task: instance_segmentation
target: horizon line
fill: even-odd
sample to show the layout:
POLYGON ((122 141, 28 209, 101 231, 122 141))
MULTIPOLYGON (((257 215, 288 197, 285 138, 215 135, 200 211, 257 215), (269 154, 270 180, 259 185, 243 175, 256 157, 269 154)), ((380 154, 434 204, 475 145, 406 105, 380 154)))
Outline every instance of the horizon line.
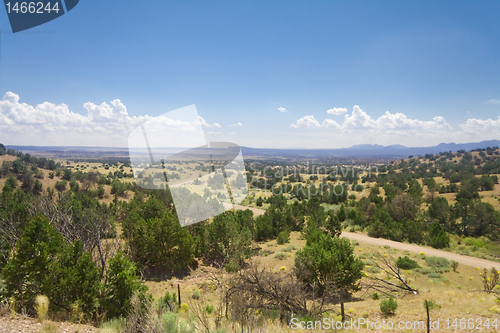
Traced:
MULTIPOLYGON (((452 144, 457 145, 474 144, 478 144, 491 141, 500 141, 500 140, 496 139, 487 140, 476 142, 466 142, 460 143, 450 142, 448 143, 442 142, 436 145, 430 146, 411 146, 413 147, 396 144, 387 145, 373 144, 359 144, 348 147, 330 148, 306 148, 302 147, 298 148, 297 147, 287 148, 261 148, 246 146, 239 146, 243 148, 265 150, 328 150, 349 149, 354 147, 365 146, 378 146, 384 148, 395 146, 403 147, 408 149, 413 148, 429 148, 436 147, 442 145, 450 145, 452 144)), ((126 150, 145 149, 142 147, 119 147, 97 146, 61 146, 27 145, 5 144, 4 145, 7 149, 10 146, 19 147, 50 148, 57 148, 64 149, 75 148, 86 149, 84 148, 113 149, 126 150)), ((191 149, 197 147, 151 147, 151 149, 191 149)))

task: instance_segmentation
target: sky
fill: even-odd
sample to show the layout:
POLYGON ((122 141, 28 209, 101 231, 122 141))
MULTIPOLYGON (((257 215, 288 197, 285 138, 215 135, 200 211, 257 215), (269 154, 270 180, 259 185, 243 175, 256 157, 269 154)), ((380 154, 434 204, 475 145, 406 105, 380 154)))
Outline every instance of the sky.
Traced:
MULTIPOLYGON (((174 126, 202 126, 208 141, 227 141, 254 148, 340 148, 360 144, 403 145, 417 147, 453 142, 475 142, 500 138, 500 1, 263 1, 182 1, 84 0, 64 16, 35 28, 13 34, 4 8, 0 8, 0 142, 9 145, 127 147, 129 134, 144 122, 156 122, 172 133, 183 132, 174 126), (199 118, 183 121, 169 118, 167 112, 195 104, 199 118)), ((182 136, 169 135, 164 146, 184 146, 182 136)))

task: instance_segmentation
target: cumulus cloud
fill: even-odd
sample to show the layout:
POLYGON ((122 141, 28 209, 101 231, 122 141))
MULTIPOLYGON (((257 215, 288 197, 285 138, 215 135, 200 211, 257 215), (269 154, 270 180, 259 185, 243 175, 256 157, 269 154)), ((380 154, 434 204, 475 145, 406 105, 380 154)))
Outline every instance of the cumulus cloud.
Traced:
POLYGON ((354 106, 352 114, 350 116, 346 114, 342 128, 347 130, 352 129, 357 129, 376 128, 378 127, 377 122, 374 120, 364 111, 358 106, 354 106))
POLYGON ((348 111, 347 108, 332 108, 327 111, 327 114, 338 115, 340 115, 346 113, 348 111))
POLYGON ((232 126, 243 126, 241 122, 237 122, 237 123, 229 125, 232 126))
POLYGON ((200 116, 198 116, 199 120, 199 122, 202 126, 209 127, 215 127, 219 128, 223 127, 218 123, 215 123, 211 124, 207 123, 205 119, 200 116))
POLYGON ((355 130, 382 130, 386 132, 407 131, 415 130, 422 131, 438 131, 442 130, 447 131, 452 130, 451 126, 447 123, 443 117, 439 116, 434 117, 432 121, 423 121, 416 119, 411 119, 402 113, 396 113, 392 114, 388 111, 378 119, 374 119, 358 106, 354 106, 351 114, 345 114, 343 123, 341 124, 331 119, 325 119, 321 125, 312 115, 298 119, 291 127, 296 128, 332 128, 346 132, 352 132, 355 130))
POLYGON ((295 124, 291 124, 290 127, 295 128, 320 128, 321 126, 319 122, 313 117, 315 116, 309 115, 311 116, 306 116, 297 120, 295 124))
POLYGON ((327 128, 331 128, 342 129, 341 125, 340 125, 335 121, 331 119, 325 119, 322 124, 322 127, 327 128))
POLYGON ((432 121, 422 121, 415 119, 409 119, 405 114, 399 113, 391 114, 388 110, 384 115, 377 119, 376 122, 379 128, 392 130, 395 129, 420 129, 428 131, 437 130, 451 130, 451 127, 445 120, 442 116, 435 116, 432 121))
POLYGON ((485 104, 500 104, 500 100, 498 99, 491 99, 487 101, 486 100, 485 104))
POLYGON ((487 133, 496 134, 500 133, 500 115, 496 120, 489 118, 485 120, 472 118, 467 120, 466 124, 461 124, 460 126, 464 132, 468 134, 479 135, 483 135, 487 133))
POLYGON ((281 112, 286 112, 287 111, 286 108, 282 107, 278 107, 278 110, 281 112))
MULTIPOLYGON (((56 104, 45 102, 34 106, 20 102, 20 96, 8 91, 0 102, 0 142, 31 145, 48 145, 107 146, 126 147, 128 136, 135 128, 153 117, 147 115, 138 117, 134 116, 129 116, 126 106, 118 99, 98 105, 89 102, 82 105, 88 114, 84 115, 71 111, 66 104, 56 104)), ((157 127, 158 131, 164 130, 167 125, 170 133, 165 133, 166 138, 178 141, 184 138, 188 138, 199 130, 195 122, 191 123, 171 119, 163 115, 155 118, 151 126, 157 127)), ((216 122, 212 127, 221 127, 216 122)))

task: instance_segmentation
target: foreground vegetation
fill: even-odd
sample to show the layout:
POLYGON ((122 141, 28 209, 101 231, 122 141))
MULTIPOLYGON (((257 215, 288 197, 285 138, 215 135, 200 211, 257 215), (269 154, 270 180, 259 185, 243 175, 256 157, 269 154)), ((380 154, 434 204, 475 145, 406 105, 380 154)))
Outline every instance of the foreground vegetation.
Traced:
MULTIPOLYGON (((499 281, 497 269, 483 271, 468 267, 459 267, 445 259, 352 243, 340 236, 342 229, 362 230, 373 236, 449 249, 459 242, 457 251, 474 247, 488 250, 488 259, 498 255, 499 214, 492 205, 481 200, 479 193, 494 189, 497 179, 488 172, 495 171, 498 149, 488 149, 488 158, 476 163, 475 153, 460 152, 462 159, 457 161, 458 154, 404 160, 379 169, 384 171, 372 178, 365 175, 338 177, 319 173, 303 183, 302 176, 272 181, 275 186, 286 186, 289 181, 300 195, 278 194, 259 201, 267 210, 257 217, 250 210, 228 211, 210 220, 183 228, 179 224, 169 190, 145 190, 122 180, 120 174, 73 170, 55 161, 7 150, 0 144, 2 191, 0 195, 0 268, 2 301, 12 313, 25 312, 45 322, 47 318, 94 324, 106 332, 204 332, 276 329, 290 324, 293 317, 305 322, 329 318, 340 321, 355 318, 411 320, 416 304, 429 300, 433 316, 441 318, 463 316, 494 320, 498 314, 499 281), (441 195, 435 177, 445 177, 458 188, 453 202, 441 195), (306 185, 329 187, 320 195, 309 197, 299 188, 306 185), (365 196, 358 196, 355 184, 370 186, 365 196)), ((419 321, 426 312, 420 304, 419 321)), ((249 169, 248 178, 260 177, 249 169)))

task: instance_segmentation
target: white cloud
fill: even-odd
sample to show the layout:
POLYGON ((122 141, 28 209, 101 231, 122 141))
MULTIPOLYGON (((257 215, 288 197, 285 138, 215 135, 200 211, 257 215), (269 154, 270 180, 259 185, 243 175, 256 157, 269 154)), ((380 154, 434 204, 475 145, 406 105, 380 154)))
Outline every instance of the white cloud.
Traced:
POLYGON ((224 134, 221 132, 213 131, 209 131, 205 133, 207 134, 207 135, 211 137, 214 137, 221 136, 224 134))
POLYGON ((496 134, 500 133, 500 116, 495 120, 489 118, 485 120, 472 118, 468 119, 466 123, 459 125, 465 133, 475 135, 496 134))
POLYGON ((451 126, 447 123, 443 117, 439 116, 435 116, 432 121, 422 121, 415 119, 409 119, 405 114, 399 113, 391 114, 388 110, 384 115, 377 119, 376 122, 381 129, 385 129, 392 130, 396 129, 400 130, 419 129, 426 131, 439 130, 452 130, 451 126))
POLYGON ((332 108, 327 111, 327 114, 338 115, 340 115, 346 113, 348 111, 347 108, 332 108))
POLYGON ((286 108, 282 107, 278 107, 278 110, 281 112, 286 112, 287 111, 286 108))
POLYGON ((491 99, 487 101, 483 104, 500 104, 500 100, 498 99, 491 99))
POLYGON ((346 114, 343 125, 342 124, 342 129, 347 130, 351 129, 372 128, 378 128, 377 122, 372 119, 368 114, 356 105, 353 109, 351 116, 346 114))
POLYGON ((207 123, 205 119, 200 116, 198 116, 200 125, 207 127, 214 127, 221 128, 221 125, 218 123, 211 124, 207 123))
POLYGON ((317 128, 321 127, 320 123, 313 117, 315 116, 309 115, 311 116, 306 116, 297 120, 296 123, 297 124, 291 124, 290 127, 295 128, 317 128))
POLYGON ((443 130, 448 131, 452 129, 442 116, 435 116, 432 121, 423 121, 409 118, 405 115, 401 113, 396 113, 392 114, 388 111, 376 120, 372 118, 363 110, 358 106, 354 106, 351 115, 347 114, 344 117, 344 122, 341 124, 331 119, 325 119, 321 125, 313 116, 308 116, 298 119, 296 123, 290 126, 294 128, 332 128, 346 132, 352 132, 355 130, 378 130, 387 132, 416 130, 423 131, 434 131, 443 130))
MULTIPOLYGON (((133 129, 154 117, 148 116, 132 117, 128 115, 126 106, 118 99, 99 105, 89 102, 82 105, 87 112, 87 116, 69 110, 66 104, 55 104, 46 102, 33 106, 20 102, 19 95, 7 91, 0 103, 0 142, 8 144, 33 145, 59 145, 125 147, 127 146, 127 138, 133 129)), ((170 135, 177 139, 190 136, 198 131, 196 124, 174 120, 163 115, 155 118, 151 125, 161 130, 168 126, 170 135)))
POLYGON ((241 122, 237 122, 237 123, 229 125, 230 126, 243 126, 241 122))
POLYGON ((331 119, 325 119, 322 124, 322 127, 326 128, 330 128, 332 127, 337 129, 341 129, 342 127, 335 121, 331 119))

